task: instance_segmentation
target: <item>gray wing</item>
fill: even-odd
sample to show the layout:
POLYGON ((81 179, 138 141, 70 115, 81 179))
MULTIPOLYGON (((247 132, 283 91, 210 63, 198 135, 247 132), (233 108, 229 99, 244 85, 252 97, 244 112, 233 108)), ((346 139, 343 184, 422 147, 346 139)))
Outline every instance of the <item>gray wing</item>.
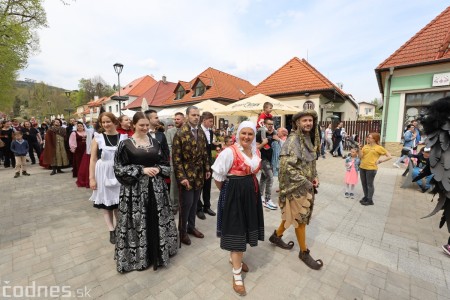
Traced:
POLYGON ((431 172, 434 174, 434 178, 438 183, 443 190, 442 192, 447 195, 448 198, 450 198, 450 119, 439 129, 428 136, 426 146, 431 148, 430 157, 429 159, 430 161, 431 172))

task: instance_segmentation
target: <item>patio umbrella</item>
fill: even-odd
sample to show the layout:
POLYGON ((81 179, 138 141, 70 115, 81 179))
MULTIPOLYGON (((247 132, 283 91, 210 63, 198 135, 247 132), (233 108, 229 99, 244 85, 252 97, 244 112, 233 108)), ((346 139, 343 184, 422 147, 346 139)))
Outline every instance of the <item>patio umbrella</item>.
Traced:
POLYGON ((216 111, 220 111, 225 109, 226 106, 217 102, 210 100, 206 100, 204 101, 194 105, 199 108, 200 112, 208 111, 214 114, 216 111))
POLYGON ((217 111, 214 113, 215 115, 238 116, 246 116, 259 115, 263 110, 263 106, 265 102, 270 102, 273 106, 272 115, 279 115, 294 114, 300 111, 301 109, 286 104, 281 101, 275 99, 262 94, 258 94, 253 96, 233 103, 225 106, 223 110, 217 111))
POLYGON ((165 108, 158 112, 158 117, 161 118, 172 118, 176 112, 182 112, 184 115, 187 107, 188 106, 182 106, 180 107, 171 107, 165 108))

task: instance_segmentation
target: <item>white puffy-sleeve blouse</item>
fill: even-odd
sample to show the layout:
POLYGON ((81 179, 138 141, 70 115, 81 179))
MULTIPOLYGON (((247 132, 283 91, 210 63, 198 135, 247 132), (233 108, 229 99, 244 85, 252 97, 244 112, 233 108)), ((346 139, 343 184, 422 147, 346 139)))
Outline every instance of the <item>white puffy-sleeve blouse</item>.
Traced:
MULTIPOLYGON (((217 181, 222 182, 226 180, 227 176, 233 165, 234 157, 233 152, 229 146, 221 152, 217 158, 212 166, 213 174, 213 178, 217 181)), ((253 153, 252 158, 248 157, 242 150, 244 149, 242 147, 238 147, 241 152, 247 165, 250 166, 252 172, 254 172, 259 166, 261 160, 259 156, 253 153)))

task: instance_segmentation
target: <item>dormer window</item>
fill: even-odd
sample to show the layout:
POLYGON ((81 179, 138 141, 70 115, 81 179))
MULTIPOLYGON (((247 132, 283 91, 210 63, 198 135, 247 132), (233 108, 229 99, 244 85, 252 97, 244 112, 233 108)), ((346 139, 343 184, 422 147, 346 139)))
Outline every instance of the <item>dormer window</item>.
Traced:
POLYGON ((185 94, 185 89, 181 86, 180 85, 176 92, 176 96, 175 100, 178 100, 183 98, 185 94))
POLYGON ((202 81, 198 81, 197 86, 196 84, 195 91, 193 97, 198 97, 203 95, 206 89, 206 88, 202 81))

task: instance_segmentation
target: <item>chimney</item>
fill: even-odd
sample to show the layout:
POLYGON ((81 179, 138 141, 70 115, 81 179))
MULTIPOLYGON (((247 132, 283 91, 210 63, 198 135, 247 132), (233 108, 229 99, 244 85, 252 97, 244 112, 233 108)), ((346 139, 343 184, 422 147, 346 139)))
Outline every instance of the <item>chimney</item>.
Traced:
POLYGON ((166 81, 166 77, 164 74, 162 77, 162 82, 164 83, 168 82, 166 81))

